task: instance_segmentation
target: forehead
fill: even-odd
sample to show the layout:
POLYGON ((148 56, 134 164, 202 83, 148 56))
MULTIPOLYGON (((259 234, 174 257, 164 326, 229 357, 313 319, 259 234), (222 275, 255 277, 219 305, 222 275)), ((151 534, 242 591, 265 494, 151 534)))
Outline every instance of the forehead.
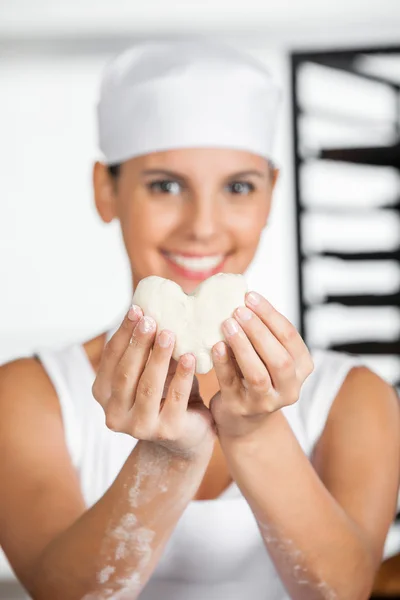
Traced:
POLYGON ((188 175, 205 174, 209 176, 212 174, 219 174, 224 175, 235 172, 251 170, 256 170, 264 172, 268 172, 268 163, 265 158, 247 151, 222 148, 187 148, 183 149, 175 149, 159 152, 155 152, 131 159, 127 162, 134 171, 138 171, 158 169, 166 169, 183 173, 188 175))

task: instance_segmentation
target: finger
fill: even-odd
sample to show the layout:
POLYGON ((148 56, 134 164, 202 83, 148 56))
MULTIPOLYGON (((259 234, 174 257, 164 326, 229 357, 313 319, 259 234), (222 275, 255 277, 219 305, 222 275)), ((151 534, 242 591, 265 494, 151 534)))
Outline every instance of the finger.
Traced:
POLYGON ((250 341, 237 321, 233 318, 228 318, 223 324, 222 328, 228 343, 232 349, 239 367, 246 382, 246 386, 253 394, 264 396, 272 392, 273 388, 269 374, 264 364, 258 355, 250 341))
POLYGON ((162 395, 162 398, 165 399, 171 381, 176 371, 178 363, 175 359, 171 358, 169 363, 168 372, 165 380, 164 387, 162 395))
POLYGON ((154 345, 153 350, 138 383, 135 399, 131 412, 132 417, 136 424, 146 425, 153 429, 157 421, 160 410, 160 404, 163 394, 165 382, 169 371, 169 367, 174 344, 174 334, 164 329, 158 336, 154 345))
POLYGON ((215 371, 220 387, 221 392, 239 392, 241 385, 241 379, 238 370, 236 361, 228 350, 228 348, 225 342, 221 341, 214 345, 212 349, 212 355, 215 371))
POLYGON ((280 313, 263 297, 255 292, 251 292, 246 295, 246 305, 253 311, 254 311, 261 320, 270 330, 294 359, 296 364, 296 371, 300 379, 304 379, 313 371, 313 362, 309 351, 304 341, 297 330, 290 321, 280 313))
POLYGON ((194 378, 195 366, 195 359, 193 355, 189 354, 181 356, 176 367, 176 371, 171 381, 164 404, 161 410, 161 414, 164 421, 170 424, 177 422, 183 415, 187 409, 194 378))
MULTIPOLYGON (((171 358, 166 379, 165 382, 163 391, 162 396, 162 401, 164 401, 167 395, 170 384, 176 372, 178 365, 178 361, 172 358, 171 358)), ((190 396, 189 396, 191 400, 193 396, 194 397, 200 397, 199 387, 199 383, 195 373, 193 379, 192 386, 190 396)))
POLYGON ((235 317, 239 322, 247 337, 255 349, 260 358, 263 362, 267 369, 275 389, 281 393, 285 393, 295 387, 296 383, 296 372, 294 359, 256 314, 247 307, 239 307, 234 313, 235 317))
POLYGON ((140 320, 133 332, 129 345, 115 369, 112 384, 111 396, 107 406, 107 412, 115 416, 126 416, 133 404, 136 394, 137 387, 151 350, 153 344, 156 331, 156 324, 155 320, 147 316, 143 316, 140 320))
POLYGON ((128 346, 135 327, 143 315, 142 311, 139 307, 134 305, 129 310, 122 322, 120 326, 104 347, 96 377, 92 387, 92 392, 95 399, 104 407, 111 395, 112 379, 116 366, 121 359, 128 346))

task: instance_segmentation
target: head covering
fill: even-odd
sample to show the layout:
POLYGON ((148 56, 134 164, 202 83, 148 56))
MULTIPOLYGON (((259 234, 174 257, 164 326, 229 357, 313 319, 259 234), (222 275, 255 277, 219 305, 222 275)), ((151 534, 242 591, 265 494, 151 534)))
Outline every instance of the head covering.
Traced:
POLYGON ((176 39, 140 42, 123 52, 108 64, 103 75, 97 109, 99 141, 99 146, 106 164, 115 164, 136 156, 159 151, 189 147, 217 147, 244 150, 272 159, 272 146, 280 94, 278 89, 263 64, 231 47, 206 39, 194 40, 176 39))

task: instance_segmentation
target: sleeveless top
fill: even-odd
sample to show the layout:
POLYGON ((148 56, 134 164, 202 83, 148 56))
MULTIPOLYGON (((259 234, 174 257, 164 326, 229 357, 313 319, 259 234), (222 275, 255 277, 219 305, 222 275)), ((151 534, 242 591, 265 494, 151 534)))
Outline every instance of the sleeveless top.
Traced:
MULTIPOLYGON (((211 500, 191 501, 181 516, 151 577, 139 596, 141 600, 233 600, 290 600, 264 545, 254 515, 234 481, 218 498, 211 500)), ((73 463, 79 475, 82 492, 88 507, 96 503, 113 482, 138 440, 126 434, 113 432, 106 427, 103 409, 93 398, 91 390, 95 374, 84 348, 78 344, 58 350, 41 350, 37 355, 51 380, 58 396, 63 418, 66 442, 73 463)), ((362 364, 360 357, 328 351, 318 351, 313 354, 315 369, 303 385, 299 399, 295 404, 282 409, 305 454, 310 457, 314 446, 323 431, 330 408, 346 376, 352 367, 362 364)))

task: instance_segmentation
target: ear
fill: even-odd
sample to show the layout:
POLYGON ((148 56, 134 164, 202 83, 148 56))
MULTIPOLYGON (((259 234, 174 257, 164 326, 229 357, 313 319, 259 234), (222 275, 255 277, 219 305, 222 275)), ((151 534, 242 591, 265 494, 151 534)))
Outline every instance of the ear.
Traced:
POLYGON ((112 221, 117 216, 116 203, 116 183, 108 172, 107 165, 96 161, 93 168, 93 184, 95 204, 99 215, 103 222, 108 223, 112 221))
POLYGON ((280 175, 280 171, 278 168, 274 168, 273 171, 271 178, 271 191, 273 192, 277 182, 280 175))
POLYGON ((267 227, 269 218, 271 212, 273 197, 273 193, 280 174, 280 170, 277 168, 273 167, 272 171, 270 174, 270 193, 269 200, 265 217, 265 222, 264 220, 263 228, 267 227))

